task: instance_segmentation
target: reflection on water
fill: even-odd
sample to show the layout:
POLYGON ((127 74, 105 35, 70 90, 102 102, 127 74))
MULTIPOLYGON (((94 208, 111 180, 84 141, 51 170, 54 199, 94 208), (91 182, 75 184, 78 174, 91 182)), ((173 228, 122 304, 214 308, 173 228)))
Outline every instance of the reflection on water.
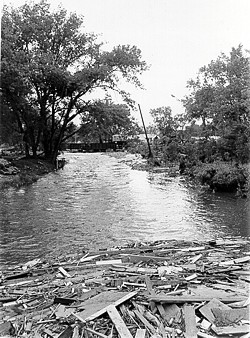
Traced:
POLYGON ((0 230, 1 242, 0 265, 21 263, 36 257, 42 257, 50 253, 57 255, 71 252, 122 244, 129 241, 140 240, 173 239, 189 239, 204 240, 228 236, 248 236, 247 200, 237 199, 231 195, 206 193, 203 189, 192 186, 180 177, 169 177, 164 173, 150 173, 133 170, 113 157, 99 154, 65 154, 69 162, 63 170, 47 175, 31 186, 16 190, 12 189, 0 193, 0 218, 1 226, 0 230))

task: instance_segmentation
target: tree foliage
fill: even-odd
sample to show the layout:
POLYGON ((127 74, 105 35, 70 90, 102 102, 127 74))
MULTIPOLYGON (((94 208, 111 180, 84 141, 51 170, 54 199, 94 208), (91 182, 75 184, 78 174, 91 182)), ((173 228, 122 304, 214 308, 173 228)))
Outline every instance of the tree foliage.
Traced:
POLYGON ((38 3, 26 4, 16 9, 7 7, 3 8, 1 33, 2 37, 1 73, 2 79, 2 90, 3 100, 16 120, 27 145, 31 147, 34 155, 41 144, 47 158, 55 159, 62 142, 72 135, 72 123, 75 117, 86 111, 86 105, 90 105, 84 97, 98 88, 116 90, 127 102, 132 103, 129 94, 124 91, 120 84, 120 78, 137 86, 142 86, 137 76, 147 69, 147 65, 141 58, 141 51, 135 46, 124 45, 115 47, 109 52, 103 50, 103 45, 97 42, 97 37, 93 34, 88 34, 83 31, 83 17, 73 13, 68 14, 66 10, 60 7, 56 11, 52 12, 48 3, 43 0, 38 3))
POLYGON ((176 161, 179 157, 179 153, 182 152, 183 144, 183 131, 186 121, 185 116, 181 114, 174 116, 172 114, 171 107, 160 107, 155 109, 151 109, 150 113, 153 118, 154 127, 159 140, 153 146, 154 153, 158 155, 162 152, 163 160, 166 161, 176 161))
POLYGON ((201 119, 203 126, 203 132, 204 136, 216 135, 221 137, 218 144, 220 147, 219 151, 224 161, 228 155, 230 159, 235 159, 241 162, 247 162, 249 159, 249 129, 250 125, 249 114, 249 59, 244 54, 242 46, 237 48, 233 48, 229 56, 222 54, 214 61, 211 61, 209 65, 205 66, 200 69, 196 80, 192 80, 188 82, 188 86, 192 92, 183 101, 189 121, 201 119))
POLYGON ((169 107, 160 107, 158 108, 152 109, 151 108, 150 113, 153 118, 153 121, 157 129, 160 136, 168 136, 172 134, 176 127, 175 119, 173 118, 171 108, 169 107))
POLYGON ((112 136, 118 134, 122 136, 126 139, 127 136, 132 135, 136 132, 139 127, 131 115, 130 110, 128 106, 124 104, 115 104, 108 100, 100 101, 102 100, 97 100, 91 104, 81 116, 82 119, 81 128, 79 132, 85 142, 99 142, 108 141, 112 140, 112 136))

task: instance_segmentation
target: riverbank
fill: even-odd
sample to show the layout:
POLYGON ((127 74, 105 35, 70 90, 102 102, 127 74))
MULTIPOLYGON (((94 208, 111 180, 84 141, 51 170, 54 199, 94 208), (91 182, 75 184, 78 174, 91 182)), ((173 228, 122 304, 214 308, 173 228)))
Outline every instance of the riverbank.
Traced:
POLYGON ((0 300, 2 304, 0 311, 0 335, 5 337, 61 337, 78 338, 83 337, 92 338, 99 337, 103 338, 114 337, 129 338, 136 337, 147 338, 198 337, 205 338, 235 336, 245 338, 250 329, 249 312, 249 257, 250 244, 248 240, 237 238, 207 241, 181 241, 171 240, 133 243, 129 245, 89 251, 80 250, 71 254, 65 254, 59 257, 40 257, 1 272, 0 283, 0 300))
POLYGON ((133 169, 160 172, 165 171, 170 177, 181 175, 197 182, 197 183, 214 192, 219 192, 234 193, 239 197, 245 198, 248 196, 249 190, 250 165, 240 165, 236 163, 233 163, 218 161, 211 163, 199 163, 195 165, 192 165, 182 162, 183 166, 178 163, 169 162, 163 165, 160 160, 146 159, 139 154, 135 154, 120 152, 111 152, 109 155, 116 158, 121 162, 125 163, 133 169))
POLYGON ((51 163, 47 161, 40 158, 36 159, 28 159, 20 157, 14 156, 7 156, 0 158, 0 167, 1 171, 0 176, 0 189, 4 189, 12 187, 15 188, 19 188, 23 186, 31 184, 37 181, 41 177, 46 174, 55 170, 55 166, 51 163))
MULTIPOLYGON (((197 181, 197 183, 202 185, 215 192, 229 192, 234 193, 240 197, 247 198, 249 191, 249 177, 250 169, 249 165, 241 166, 229 163, 222 162, 204 163, 194 166, 186 166, 184 172, 181 173, 179 163, 168 163, 167 165, 163 165, 158 161, 153 162, 141 156, 141 154, 134 154, 127 152, 109 152, 107 153, 103 153, 115 158, 136 170, 149 171, 166 171, 170 177, 177 176, 181 174, 197 181)), ((35 182, 42 176, 55 170, 55 166, 41 158, 37 159, 29 159, 9 156, 9 157, 0 158, 0 189, 3 189, 11 187, 18 188, 22 186, 31 184, 35 182), (7 164, 3 164, 3 160, 7 162, 7 164)))

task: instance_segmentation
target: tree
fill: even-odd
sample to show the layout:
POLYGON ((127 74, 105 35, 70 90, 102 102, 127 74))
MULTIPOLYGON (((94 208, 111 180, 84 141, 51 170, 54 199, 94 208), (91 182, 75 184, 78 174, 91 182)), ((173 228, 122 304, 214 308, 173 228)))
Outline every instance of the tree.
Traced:
POLYGON ((175 131, 176 127, 176 121, 172 115, 172 112, 170 107, 158 107, 160 108, 152 109, 151 108, 150 113, 153 118, 154 125, 155 125, 157 129, 160 136, 161 137, 165 136, 169 137, 175 131))
POLYGON ((150 112, 153 118, 154 125, 157 131, 158 137, 157 141, 153 147, 153 152, 159 155, 162 153, 163 159, 165 161, 176 161, 178 158, 182 148, 183 138, 183 129, 186 122, 185 118, 186 117, 180 114, 172 117, 172 112, 170 107, 160 107, 155 109, 151 109, 150 112))
POLYGON ((102 100, 98 100, 89 105, 85 112, 81 114, 82 120, 81 128, 79 133, 84 137, 84 141, 89 142, 100 142, 112 140, 112 136, 116 134, 126 137, 134 134, 138 127, 138 126, 133 117, 131 116, 129 107, 124 104, 115 104, 108 100, 100 101, 102 100))
POLYGON ((205 136, 216 135, 221 136, 220 145, 220 151, 223 159, 225 159, 225 153, 229 153, 229 158, 245 163, 249 160, 249 129, 250 125, 249 116, 249 59, 244 54, 242 46, 233 48, 229 56, 222 54, 214 61, 207 66, 202 67, 199 71, 197 79, 188 82, 188 86, 192 92, 183 101, 189 121, 201 119, 203 123, 203 131, 205 136))
POLYGON ((2 18, 2 49, 1 62, 2 90, 4 101, 15 115, 19 125, 20 132, 24 134, 27 146, 31 146, 35 157, 38 145, 42 144, 46 159, 47 158, 54 162, 62 143, 76 131, 72 131, 72 123, 75 117, 84 113, 89 103, 85 100, 86 95, 98 88, 115 90, 128 102, 132 104, 129 94, 122 89, 120 83, 121 78, 140 88, 142 86, 137 76, 147 69, 147 65, 141 58, 141 52, 136 46, 122 45, 113 48, 112 52, 107 52, 102 49, 103 45, 97 42, 97 36, 83 32, 83 17, 73 13, 68 15, 65 9, 59 8, 54 12, 50 12, 50 5, 44 0, 36 4, 25 4, 17 9, 4 7, 2 18))

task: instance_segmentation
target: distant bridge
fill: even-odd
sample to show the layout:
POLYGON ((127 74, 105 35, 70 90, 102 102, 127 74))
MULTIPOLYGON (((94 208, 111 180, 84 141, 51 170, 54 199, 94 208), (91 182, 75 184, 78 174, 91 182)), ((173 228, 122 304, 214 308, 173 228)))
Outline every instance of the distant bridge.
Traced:
POLYGON ((113 142, 95 143, 67 143, 64 148, 70 150, 70 151, 87 152, 105 152, 109 150, 113 150, 114 151, 124 149, 127 143, 126 141, 117 141, 115 142, 111 141, 113 142))

